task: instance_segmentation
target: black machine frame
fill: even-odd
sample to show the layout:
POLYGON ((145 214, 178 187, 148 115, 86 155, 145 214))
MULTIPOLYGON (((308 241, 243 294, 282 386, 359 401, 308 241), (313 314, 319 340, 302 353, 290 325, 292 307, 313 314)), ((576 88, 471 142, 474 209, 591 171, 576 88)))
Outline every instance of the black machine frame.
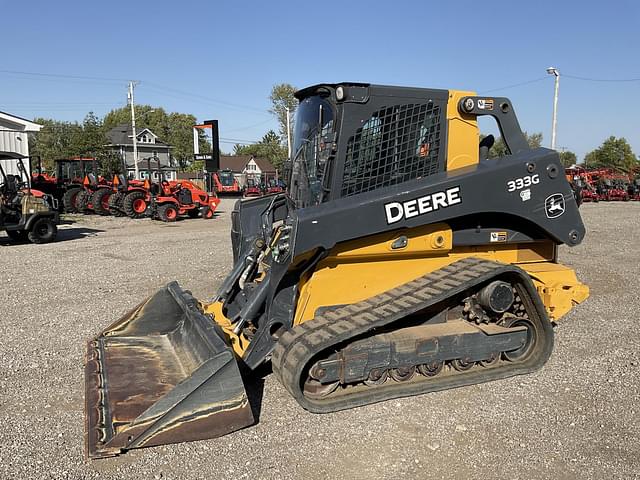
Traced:
MULTIPOLYGON (((329 190, 321 203, 301 209, 286 195, 238 201, 232 215, 232 236, 235 267, 218 292, 218 298, 224 300, 229 319, 257 320, 259 327, 243 360, 251 367, 257 366, 269 355, 275 343, 271 334, 279 325, 288 328, 292 325, 297 295, 297 281, 302 271, 310 269, 339 243, 387 232, 399 232, 423 225, 444 222, 452 227, 455 246, 491 244, 491 232, 498 230, 506 232, 503 243, 521 243, 550 238, 557 244, 577 245, 582 241, 585 231, 571 187, 565 178, 558 153, 546 148, 529 148, 509 100, 502 97, 463 97, 458 106, 459 113, 473 116, 488 115, 494 117, 511 154, 500 158, 482 160, 476 164, 450 171, 446 171, 446 148, 440 148, 437 173, 350 196, 342 196, 344 162, 349 140, 368 118, 389 103, 389 98, 402 99, 403 104, 431 101, 442 106, 441 114, 445 116, 448 91, 360 84, 330 84, 311 87, 295 94, 299 100, 320 93, 336 107, 334 131, 341 131, 340 138, 330 133, 324 140, 333 143, 325 159, 323 176, 331 177, 329 190), (286 238, 277 245, 277 261, 272 261, 269 275, 255 288, 239 293, 237 283, 244 270, 247 259, 257 255, 256 244, 270 241, 272 223, 283 221, 287 229, 286 238), (519 195, 524 188, 512 189, 510 182, 528 178, 527 195, 519 195), (388 209, 403 213, 390 221, 388 209), (302 264, 292 265, 294 258, 307 258, 302 264), (341 100, 336 97, 337 87, 342 87, 341 100), (484 109, 478 106, 478 99, 484 100, 484 109), (551 206, 562 212, 550 214, 551 206)), ((440 143, 446 146, 447 128, 444 122, 440 128, 440 143)))

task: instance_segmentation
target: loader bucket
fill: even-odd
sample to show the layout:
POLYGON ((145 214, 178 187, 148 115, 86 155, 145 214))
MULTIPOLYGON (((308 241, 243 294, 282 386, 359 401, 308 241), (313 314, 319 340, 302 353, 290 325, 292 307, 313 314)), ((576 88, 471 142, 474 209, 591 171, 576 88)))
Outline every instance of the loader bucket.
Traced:
POLYGON ((85 386, 86 454, 91 459, 117 455, 129 449, 218 437, 255 423, 237 363, 231 349, 224 341, 213 320, 200 312, 197 301, 188 293, 182 290, 176 282, 172 282, 109 327, 96 338, 88 342, 85 366, 85 386))

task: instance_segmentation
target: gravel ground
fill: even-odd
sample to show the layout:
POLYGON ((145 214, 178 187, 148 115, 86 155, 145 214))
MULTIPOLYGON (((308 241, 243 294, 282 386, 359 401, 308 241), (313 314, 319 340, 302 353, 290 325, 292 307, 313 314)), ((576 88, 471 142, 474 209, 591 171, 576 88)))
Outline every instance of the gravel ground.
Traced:
MULTIPOLYGON (((585 243, 573 249, 561 248, 561 260, 577 270, 580 278, 591 287, 591 298, 568 315, 556 329, 556 348, 547 366, 533 375, 383 403, 328 415, 312 415, 301 409, 272 375, 265 377, 259 424, 218 439, 132 451, 115 459, 86 462, 83 458, 83 342, 168 281, 176 279, 200 298, 211 297, 231 265, 229 212, 233 201, 224 199, 219 216, 212 221, 186 220, 173 224, 127 219, 72 216, 60 232, 59 242, 41 246, 12 244, 0 233, 0 478, 170 478, 507 478, 511 479, 640 478, 640 343, 636 312, 640 311, 637 237, 640 233, 640 203, 587 204, 581 209, 589 232, 585 243)), ((263 380, 254 380, 254 390, 259 390, 263 380)))

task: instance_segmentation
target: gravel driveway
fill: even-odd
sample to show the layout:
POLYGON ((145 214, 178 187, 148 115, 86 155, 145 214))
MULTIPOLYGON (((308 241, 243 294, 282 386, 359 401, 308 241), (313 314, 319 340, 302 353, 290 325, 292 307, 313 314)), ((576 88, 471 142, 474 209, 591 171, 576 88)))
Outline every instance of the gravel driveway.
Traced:
POLYGON ((69 216, 60 233, 60 241, 50 245, 14 245, 0 232, 0 478, 200 479, 205 478, 363 478, 432 478, 515 479, 640 478, 640 341, 638 315, 640 308, 640 203, 588 203, 581 208, 588 232, 585 242, 576 248, 561 247, 560 260, 578 270, 579 277, 591 287, 591 298, 568 315, 556 329, 556 348, 547 366, 533 375, 383 403, 328 415, 314 415, 303 411, 271 374, 252 381, 251 390, 262 399, 258 425, 218 439, 132 451, 118 458, 88 462, 83 460, 83 342, 173 278, 200 298, 211 297, 231 265, 229 213, 234 202, 225 198, 215 220, 186 220, 173 224, 116 218, 69 216))

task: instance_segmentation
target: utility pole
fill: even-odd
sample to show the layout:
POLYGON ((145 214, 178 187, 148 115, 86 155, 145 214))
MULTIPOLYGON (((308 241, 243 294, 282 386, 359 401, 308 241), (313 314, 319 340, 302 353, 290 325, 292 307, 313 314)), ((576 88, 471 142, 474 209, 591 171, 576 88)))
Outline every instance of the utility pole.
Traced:
POLYGON ((134 89, 138 82, 134 81, 130 81, 129 84, 128 94, 128 98, 131 109, 131 113, 133 150, 135 177, 137 179, 139 179, 138 157, 137 144, 137 140, 135 118, 134 90, 134 89))
POLYGON ((288 156, 289 160, 291 157, 291 142, 290 121, 290 111, 289 107, 285 107, 286 109, 287 129, 287 138, 288 156))
POLYGON ((554 96, 553 111, 552 128, 551 145, 551 149, 555 149, 556 139, 557 113, 557 104, 558 100, 559 84, 560 74, 557 68, 553 67, 550 67, 546 70, 548 74, 552 74, 555 76, 554 87, 554 96))

